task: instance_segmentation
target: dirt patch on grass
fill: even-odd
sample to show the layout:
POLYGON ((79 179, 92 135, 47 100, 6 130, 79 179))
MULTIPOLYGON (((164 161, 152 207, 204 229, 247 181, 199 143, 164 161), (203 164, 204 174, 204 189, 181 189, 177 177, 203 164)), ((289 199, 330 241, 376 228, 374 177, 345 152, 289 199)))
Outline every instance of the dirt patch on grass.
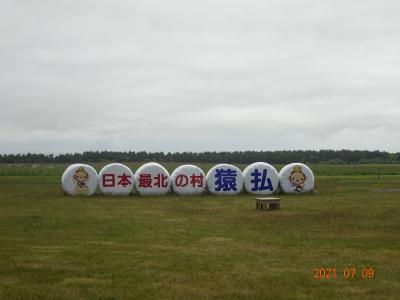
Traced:
POLYGON ((32 249, 34 249, 38 251, 39 252, 49 254, 58 253, 62 252, 66 250, 66 247, 58 246, 28 246, 32 249))
POLYGON ((15 284, 19 282, 18 278, 10 277, 5 277, 1 278, 0 276, 0 284, 3 285, 11 285, 15 284))
POLYGON ((387 193, 400 193, 400 188, 392 188, 390 189, 383 189, 377 190, 378 192, 387 193))
POLYGON ((229 242, 233 240, 231 238, 217 237, 205 237, 207 238, 203 238, 198 242, 229 242))
POLYGON ((92 278, 86 277, 75 277, 71 278, 67 278, 65 279, 60 283, 63 285, 91 285, 96 284, 94 285, 101 284, 111 284, 111 280, 101 279, 92 278))

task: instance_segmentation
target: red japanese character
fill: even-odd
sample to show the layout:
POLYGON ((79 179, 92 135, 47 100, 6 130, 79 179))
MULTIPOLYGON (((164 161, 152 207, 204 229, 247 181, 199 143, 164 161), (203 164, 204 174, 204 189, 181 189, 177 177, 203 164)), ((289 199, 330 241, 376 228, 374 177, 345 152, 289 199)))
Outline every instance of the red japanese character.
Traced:
POLYGON ((168 176, 167 176, 164 174, 157 174, 157 176, 153 178, 155 179, 154 186, 163 187, 168 187, 168 181, 167 183, 168 176))
POLYGON ((102 178, 103 186, 104 187, 115 187, 115 174, 103 174, 102 178))
POLYGON ((203 187, 203 178, 204 176, 202 174, 198 175, 192 174, 190 177, 190 182, 194 188, 195 187, 197 183, 198 187, 203 187))
POLYGON ((120 179, 117 184, 119 185, 123 185, 121 186, 126 187, 127 185, 131 185, 131 181, 128 179, 131 178, 131 175, 127 175, 124 173, 121 175, 117 177, 120 179))
POLYGON ((151 174, 140 174, 139 183, 139 187, 145 187, 143 188, 152 187, 152 181, 151 174))
POLYGON ((178 175, 175 180, 175 183, 177 187, 183 187, 187 186, 187 185, 189 181, 187 176, 183 174, 179 175, 178 175))

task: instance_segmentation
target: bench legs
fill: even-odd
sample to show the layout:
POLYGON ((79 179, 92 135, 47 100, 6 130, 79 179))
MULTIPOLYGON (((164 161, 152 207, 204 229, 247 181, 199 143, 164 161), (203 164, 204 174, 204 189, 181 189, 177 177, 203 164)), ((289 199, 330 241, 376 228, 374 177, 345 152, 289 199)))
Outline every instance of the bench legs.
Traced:
POLYGON ((257 200, 256 205, 256 209, 259 210, 276 210, 280 209, 280 203, 268 203, 258 202, 257 200))

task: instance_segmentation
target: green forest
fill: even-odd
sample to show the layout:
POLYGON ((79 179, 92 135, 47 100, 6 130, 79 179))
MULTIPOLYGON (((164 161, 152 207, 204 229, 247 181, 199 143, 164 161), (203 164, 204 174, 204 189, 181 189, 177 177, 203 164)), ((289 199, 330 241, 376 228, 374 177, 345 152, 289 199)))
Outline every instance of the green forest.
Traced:
POLYGON ((87 151, 82 153, 52 154, 35 154, 31 153, 19 154, 4 154, 0 155, 0 163, 16 164, 21 163, 66 163, 89 162, 143 162, 147 161, 170 162, 182 162, 227 163, 250 163, 258 161, 263 161, 275 164, 284 164, 298 161, 306 163, 354 164, 388 163, 400 163, 400 153, 391 153, 383 151, 340 150, 301 150, 291 151, 287 150, 285 151, 244 151, 222 152, 150 152, 142 151, 138 152, 130 151, 125 152, 111 151, 87 151))

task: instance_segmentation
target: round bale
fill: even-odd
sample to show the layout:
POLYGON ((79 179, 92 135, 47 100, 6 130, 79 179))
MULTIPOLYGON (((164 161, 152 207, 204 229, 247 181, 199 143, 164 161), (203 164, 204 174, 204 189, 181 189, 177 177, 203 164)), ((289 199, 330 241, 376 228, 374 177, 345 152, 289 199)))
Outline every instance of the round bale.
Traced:
POLYGON ((306 165, 301 163, 294 163, 284 166, 279 173, 280 184, 280 188, 284 193, 289 194, 296 194, 309 193, 313 191, 315 182, 313 173, 310 168, 306 165))
POLYGON ((170 191, 171 185, 171 179, 169 174, 167 170, 163 166, 159 164, 154 162, 150 162, 143 165, 137 170, 134 177, 135 179, 135 186, 137 191, 140 195, 147 196, 151 196, 166 195, 170 191))
POLYGON ((107 165, 103 167, 99 173, 99 188, 102 193, 106 195, 119 196, 125 196, 129 195, 132 191, 134 186, 134 175, 130 168, 122 164, 118 163, 113 163, 107 165))
POLYGON ((242 191, 243 187, 243 176, 241 170, 235 166, 230 164, 218 164, 210 169, 207 173, 206 177, 207 187, 208 191, 212 194, 217 195, 237 195, 242 191))
POLYGON ((92 167, 88 165, 84 164, 73 164, 68 167, 64 172, 61 179, 62 187, 63 191, 67 194, 71 196, 81 196, 79 195, 89 196, 95 194, 96 190, 97 190, 99 178, 96 170, 92 167))
POLYGON ((245 191, 252 194, 259 195, 267 195, 275 193, 277 191, 279 183, 279 176, 277 170, 271 165, 267 163, 263 162, 256 162, 246 167, 243 173, 243 178, 245 191))
POLYGON ((192 165, 182 165, 175 169, 171 175, 172 183, 172 187, 175 194, 182 195, 198 195, 204 193, 206 188, 205 175, 202 169, 196 166, 192 165))

